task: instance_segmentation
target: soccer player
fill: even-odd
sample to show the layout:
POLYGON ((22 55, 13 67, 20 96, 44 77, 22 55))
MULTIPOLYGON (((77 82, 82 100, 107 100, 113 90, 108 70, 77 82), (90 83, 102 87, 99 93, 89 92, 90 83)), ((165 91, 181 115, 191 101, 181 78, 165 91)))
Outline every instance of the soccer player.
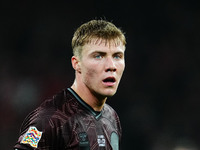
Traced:
POLYGON ((92 20, 83 24, 76 30, 72 39, 72 43, 73 55, 71 59, 72 66, 75 71, 75 80, 71 87, 65 89, 55 95, 52 99, 44 101, 40 106, 28 115, 21 126, 20 135, 17 142, 14 147, 15 150, 31 150, 35 149, 42 150, 120 150, 121 132, 121 128, 120 121, 117 114, 106 102, 107 98, 113 96, 116 92, 125 67, 124 57, 126 41, 124 33, 112 23, 101 19, 99 20, 92 20))

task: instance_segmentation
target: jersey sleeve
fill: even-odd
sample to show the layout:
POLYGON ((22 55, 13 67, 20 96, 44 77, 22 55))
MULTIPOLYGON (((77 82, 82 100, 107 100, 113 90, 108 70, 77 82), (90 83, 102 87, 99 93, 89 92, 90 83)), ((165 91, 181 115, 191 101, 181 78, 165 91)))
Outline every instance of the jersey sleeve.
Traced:
POLYGON ((25 150, 39 150, 46 149, 44 150, 56 149, 60 149, 56 146, 60 145, 60 144, 62 141, 61 137, 59 135, 59 130, 56 125, 57 123, 58 125, 58 121, 55 121, 51 116, 53 115, 50 113, 45 113, 45 115, 37 110, 28 115, 28 116, 24 121, 21 127, 20 131, 20 135, 17 142, 14 147, 14 149, 25 150))

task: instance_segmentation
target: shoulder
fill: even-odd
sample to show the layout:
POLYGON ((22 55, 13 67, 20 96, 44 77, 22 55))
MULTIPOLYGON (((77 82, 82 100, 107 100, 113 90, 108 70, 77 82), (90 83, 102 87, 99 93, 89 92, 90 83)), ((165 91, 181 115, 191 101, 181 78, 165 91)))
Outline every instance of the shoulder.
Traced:
POLYGON ((113 113, 117 113, 116 112, 109 104, 105 103, 104 106, 103 110, 107 112, 113 113))
POLYGON ((104 115, 109 118, 113 118, 113 117, 118 120, 119 118, 117 113, 109 104, 105 103, 104 105, 103 112, 104 115))
POLYGON ((121 130, 121 125, 119 117, 117 113, 110 105, 106 104, 105 103, 103 110, 103 115, 102 113, 103 118, 109 121, 115 129, 117 129, 118 134, 121 136, 122 128, 121 130))
POLYGON ((50 99, 45 100, 40 106, 42 108, 47 108, 47 109, 49 108, 62 109, 62 107, 65 103, 69 102, 72 98, 68 90, 66 89, 65 89, 61 91, 52 96, 52 98, 50 99))
MULTIPOLYGON (((36 145, 37 143, 39 147, 47 148, 51 147, 55 147, 56 143, 52 143, 52 141, 61 141, 62 139, 63 128, 67 123, 71 121, 74 114, 77 113, 78 104, 74 97, 67 91, 69 90, 64 90, 55 95, 50 99, 46 100, 37 108, 27 115, 27 116, 22 124, 20 132, 20 136, 17 143, 15 147, 18 148, 22 147, 27 146, 26 141, 28 144, 28 146, 35 146, 25 140, 30 137, 28 136, 30 135, 34 135, 36 142, 37 140, 36 145), (35 137, 35 133, 42 136, 35 137), (24 139, 25 141, 23 142, 24 139)), ((54 149, 58 149, 60 148, 56 148, 54 149)))
POLYGON ((73 112, 73 110, 69 109, 66 108, 69 107, 74 103, 77 103, 72 97, 68 91, 66 90, 62 90, 62 91, 53 96, 51 99, 46 100, 37 108, 27 115, 22 125, 22 129, 27 129, 28 126, 32 125, 36 125, 40 128, 39 129, 49 126, 54 126, 54 124, 59 125, 57 124, 61 125, 65 123, 70 117, 72 113, 71 114, 67 112, 69 111, 73 112))

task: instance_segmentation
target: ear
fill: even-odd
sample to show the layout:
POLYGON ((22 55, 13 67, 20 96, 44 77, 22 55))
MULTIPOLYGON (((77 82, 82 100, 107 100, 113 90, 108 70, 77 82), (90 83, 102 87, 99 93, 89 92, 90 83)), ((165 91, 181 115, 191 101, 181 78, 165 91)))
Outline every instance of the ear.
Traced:
POLYGON ((71 60, 72 66, 76 72, 77 71, 79 73, 81 73, 80 62, 78 57, 74 56, 72 56, 71 60))

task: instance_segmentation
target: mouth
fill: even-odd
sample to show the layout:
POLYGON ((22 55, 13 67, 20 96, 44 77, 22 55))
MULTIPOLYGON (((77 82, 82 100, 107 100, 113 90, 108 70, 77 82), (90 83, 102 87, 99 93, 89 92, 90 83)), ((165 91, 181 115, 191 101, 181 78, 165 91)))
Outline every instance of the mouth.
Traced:
POLYGON ((103 82, 105 85, 109 86, 113 86, 115 84, 116 80, 114 77, 108 77, 104 79, 103 82))

